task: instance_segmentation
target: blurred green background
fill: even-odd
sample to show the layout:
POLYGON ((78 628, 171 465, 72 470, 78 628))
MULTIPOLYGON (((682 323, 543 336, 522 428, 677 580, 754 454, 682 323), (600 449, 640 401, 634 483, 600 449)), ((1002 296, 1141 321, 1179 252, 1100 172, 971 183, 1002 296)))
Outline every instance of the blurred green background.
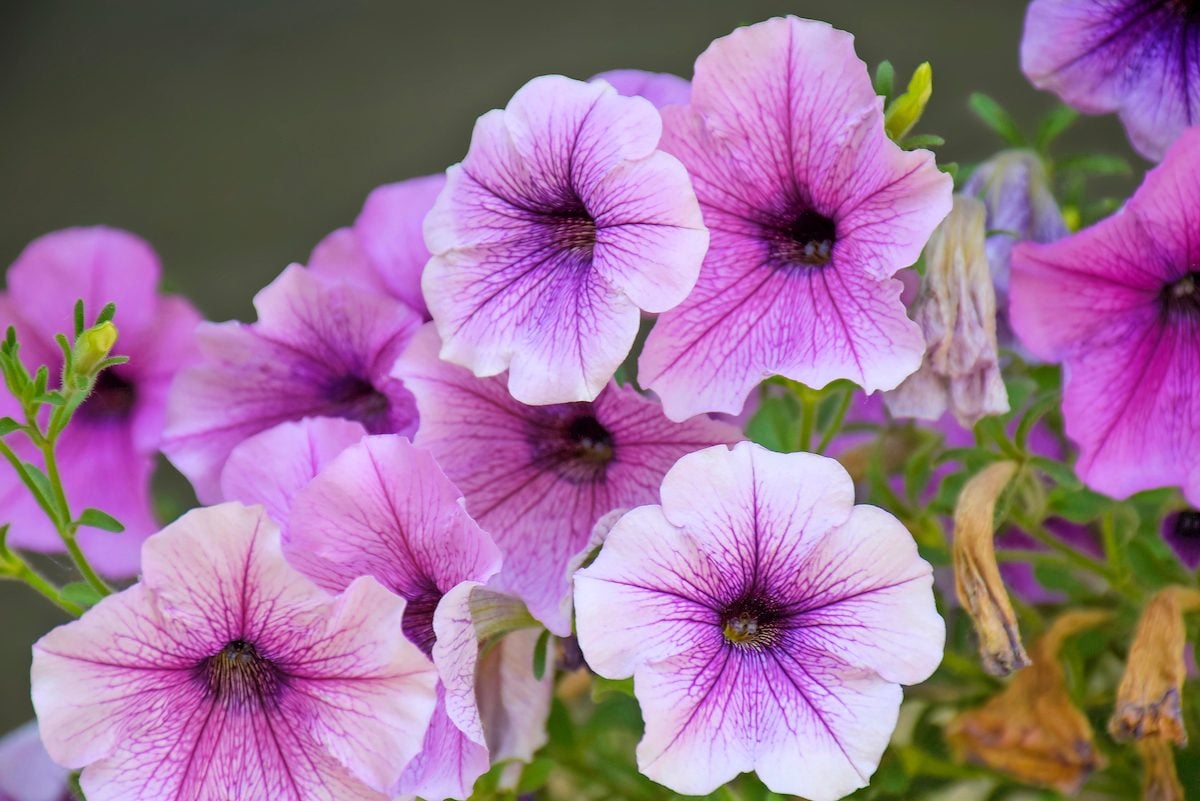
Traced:
MULTIPOLYGON (((287 0, 136 0, 93 3, 9 0, 0 4, 0 259, 8 265, 30 239, 60 227, 104 222, 144 235, 162 255, 168 288, 189 295, 211 319, 252 318, 251 296, 290 262, 303 261, 322 235, 352 221, 368 191, 378 184, 441 170, 464 154, 476 116, 505 102, 529 77, 555 72, 581 78, 612 67, 638 67, 690 75, 692 62, 711 40, 742 24, 785 13, 822 19, 857 34, 859 55, 872 64, 889 57, 904 80, 923 59, 934 64, 933 102, 919 130, 947 138, 940 160, 977 161, 1000 144, 966 109, 970 91, 984 91, 1001 101, 1027 127, 1054 104, 1023 81, 1017 55, 1025 3, 1018 0, 817 0, 793 2, 730 0, 563 2, 395 2, 287 0)), ((0 585, 0 732, 28 719, 28 645, 60 619, 48 605, 23 587, 0 585)), ((1070 147, 1133 157, 1115 120, 1084 119, 1068 137, 1070 147)))

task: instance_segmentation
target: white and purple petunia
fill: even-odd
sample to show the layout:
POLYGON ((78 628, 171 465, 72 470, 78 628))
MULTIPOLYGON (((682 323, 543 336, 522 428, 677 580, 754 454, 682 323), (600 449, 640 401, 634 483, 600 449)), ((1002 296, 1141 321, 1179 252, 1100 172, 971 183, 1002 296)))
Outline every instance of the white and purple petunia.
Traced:
POLYGON ((599 73, 589 80, 603 80, 613 86, 621 95, 629 97, 642 97, 650 101, 655 107, 660 109, 668 105, 686 104, 690 98, 691 86, 688 80, 670 73, 653 72, 635 69, 619 69, 599 73))
POLYGON ((333 280, 349 282, 371 291, 389 295, 406 304, 428 319, 428 312, 421 291, 421 274, 429 258, 423 235, 424 220, 445 183, 445 174, 439 173, 378 187, 369 194, 360 213, 351 227, 338 229, 327 236, 314 248, 307 266, 316 275, 333 280))
POLYGON ((233 322, 203 325, 197 334, 204 361, 180 374, 172 391, 164 452, 191 482, 202 503, 221 499, 220 476, 226 460, 239 443, 280 423, 310 416, 338 417, 360 423, 370 433, 410 434, 416 427, 415 402, 400 381, 390 376, 391 366, 421 322, 420 315, 406 304, 348 283, 325 282, 294 264, 254 298, 259 321, 252 324, 233 322))
MULTIPOLYGON (((114 354, 128 356, 130 361, 102 372, 94 390, 61 437, 57 455, 63 486, 74 508, 97 507, 119 519, 127 529, 119 535, 83 528, 78 541, 93 565, 108 575, 125 576, 136 574, 141 543, 159 528, 153 513, 150 486, 156 455, 162 442, 169 386, 177 371, 199 358, 193 335, 202 317, 186 299, 157 293, 161 270, 158 256, 144 240, 123 230, 101 227, 67 229, 45 235, 30 243, 7 271, 8 290, 0 298, 0 328, 11 324, 17 331, 24 363, 32 369, 45 363, 53 376, 61 371, 62 355, 54 340, 55 334, 73 332, 73 308, 76 297, 85 300, 85 313, 93 319, 110 301, 118 305, 115 323, 120 331, 114 354)), ((0 471, 0 505, 11 528, 6 542, 14 547, 53 552, 64 549, 54 527, 12 470, 0 471)), ((7 392, 0 392, 0 414, 21 419, 19 405, 7 392)), ((25 458, 41 463, 31 452, 25 458)), ((18 447, 17 436, 9 443, 18 447)))
POLYGON ((1066 104, 1091 115, 1117 112, 1135 149, 1148 159, 1159 160, 1184 129, 1200 122, 1200 15, 1192 0, 1034 0, 1028 8, 1021 48, 1021 68, 1035 86, 1055 92, 1066 104))
POLYGON ((402 436, 370 436, 343 452, 295 496, 284 548, 292 564, 326 589, 340 592, 359 576, 370 575, 406 600, 403 634, 433 660, 439 671, 438 704, 421 752, 392 789, 396 793, 432 799, 467 798, 476 779, 489 768, 489 756, 475 693, 478 644, 470 609, 471 591, 489 581, 500 569, 500 552, 493 541, 466 512, 461 495, 426 450, 417 448, 402 436))
POLYGON ((50 758, 41 742, 36 722, 30 722, 0 738, 0 801, 74 801, 68 787, 68 771, 54 763, 50 758))
POLYGON ((938 171, 929 151, 903 151, 885 135, 882 106, 863 62, 855 55, 852 36, 822 23, 787 17, 745 27, 715 42, 697 59, 689 106, 663 108, 663 149, 679 157, 689 170, 712 240, 696 287, 683 304, 659 318, 640 358, 640 383, 658 393, 669 417, 680 420, 701 412, 739 413, 751 388, 774 373, 818 388, 838 378, 851 379, 869 391, 893 388, 919 367, 925 348, 919 329, 905 314, 895 273, 915 262, 931 232, 951 207, 951 179, 938 171))
POLYGON ((542 76, 521 87, 504 110, 493 110, 478 119, 466 158, 448 170, 446 187, 425 221, 425 238, 432 255, 421 281, 425 298, 443 341, 441 356, 486 378, 508 370, 508 389, 522 403, 543 404, 594 400, 629 352, 638 330, 641 312, 664 312, 680 303, 693 287, 709 239, 686 170, 675 158, 657 150, 663 124, 654 106, 642 97, 623 97, 604 81, 586 83, 559 76, 542 76))
POLYGON ((633 509, 614 525, 595 563, 575 574, 578 637, 589 666, 605 678, 632 677, 647 729, 637 752, 640 771, 681 794, 707 794, 742 772, 754 770, 773 792, 831 801, 867 784, 895 727, 902 694, 899 685, 924 681, 941 661, 946 629, 934 606, 931 566, 920 558, 911 535, 893 516, 873 506, 855 506, 852 480, 835 460, 806 453, 778 454, 747 442, 733 447, 717 446, 682 457, 663 479, 660 504, 633 509))
POLYGON ((368 576, 357 580, 335 597, 303 577, 284 561, 278 529, 260 509, 232 503, 193 511, 145 542, 141 582, 104 600, 77 621, 54 630, 34 645, 32 695, 46 749, 61 766, 82 770, 81 785, 89 801, 276 799, 283 801, 380 801, 419 749, 435 706, 436 670, 420 649, 401 636, 406 603, 368 576))
POLYGON ((1160 486, 1179 486, 1193 505, 1200 504, 1200 377, 1200 241, 1195 233, 1200 225, 1200 128, 1186 131, 1121 210, 1092 227, 1052 244, 1022 243, 1013 251, 1009 319, 1022 344, 1037 358, 1063 363, 1064 385, 1063 411, 1066 433, 1080 447, 1076 473, 1092 489, 1119 498, 1160 486))
POLYGON ((659 405, 631 389, 608 385, 593 402, 530 407, 512 399, 501 378, 479 379, 466 370, 438 359, 438 334, 427 324, 398 362, 395 370, 416 397, 422 419, 415 443, 431 450, 452 481, 463 491, 469 513, 494 537, 504 555, 504 568, 491 585, 522 598, 533 615, 559 636, 570 634, 570 576, 576 561, 588 548, 595 525, 609 512, 652 502, 663 475, 679 457, 695 449, 741 440, 740 432, 729 424, 702 417, 678 425, 665 418, 659 405))

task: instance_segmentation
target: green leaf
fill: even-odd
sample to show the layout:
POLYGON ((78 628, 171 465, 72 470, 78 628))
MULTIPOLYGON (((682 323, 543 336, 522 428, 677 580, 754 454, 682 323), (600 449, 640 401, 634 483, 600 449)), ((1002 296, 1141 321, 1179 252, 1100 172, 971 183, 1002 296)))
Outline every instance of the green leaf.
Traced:
POLYGON ((1059 172, 1078 172, 1082 174, 1098 176, 1126 176, 1132 174, 1132 169, 1128 161, 1119 157, 1103 154, 1092 154, 1080 156, 1070 157, 1059 160, 1057 163, 1059 172))
POLYGON ((1034 456, 1029 459, 1031 464, 1061 487, 1068 490, 1077 490, 1083 486, 1070 466, 1045 457, 1034 456))
POLYGON ((31 463, 26 462, 22 464, 24 473, 27 478, 27 486, 38 495, 45 504, 49 505, 53 494, 52 486, 48 477, 40 468, 31 463))
POLYGON ((616 694, 634 697, 633 679, 629 678, 617 680, 612 680, 596 675, 592 679, 592 685, 591 696, 594 701, 598 701, 610 694, 616 694))
POLYGON ((912 150, 922 148, 930 149, 939 147, 945 144, 945 139, 940 136, 932 134, 917 134, 905 138, 899 145, 905 150, 912 150))
POLYGON ((115 533, 119 533, 125 530, 125 526, 113 517, 98 509, 94 508, 85 508, 78 520, 79 525, 103 530, 115 533))
POLYGON ((93 586, 86 582, 80 581, 65 585, 60 592, 61 597, 65 600, 85 608, 90 608, 100 601, 102 597, 93 586))
POLYGON ((94 327, 110 321, 114 318, 116 309, 115 303, 110 302, 103 307, 95 322, 94 327))
POLYGON ((550 633, 548 630, 543 630, 536 643, 533 655, 533 664, 532 666, 534 678, 540 681, 545 675, 547 667, 548 655, 548 648, 550 633))
POLYGON ((1112 507, 1113 501, 1106 497, 1093 492, 1085 488, 1071 489, 1061 486, 1048 493, 1048 512, 1076 523, 1088 523, 1098 519, 1106 511, 1112 507))
POLYGON ((1054 141, 1063 133, 1078 119, 1079 115, 1075 110, 1065 105, 1059 105, 1045 116, 1039 126, 1035 144, 1038 151, 1045 152, 1054 141))
POLYGON ((747 436, 753 441, 771 450, 779 452, 789 452, 793 449, 800 412, 798 403, 794 395, 790 393, 768 395, 762 399, 758 409, 749 422, 746 429, 747 436))
POLYGON ((554 761, 543 757, 539 757, 525 767, 521 774, 517 787, 517 793, 521 795, 536 792, 544 786, 555 765, 554 761))
POLYGON ((1027 145, 1026 139, 1010 115, 999 103, 989 96, 981 93, 972 93, 968 101, 970 109, 992 130, 996 133, 1007 143, 1015 147, 1023 147, 1027 145))
POLYGON ((23 426, 11 417, 0 418, 0 437, 7 435, 21 429, 23 426))
POLYGON ((1048 589, 1060 591, 1067 595, 1069 599, 1076 601, 1094 598, 1096 593, 1094 589, 1079 579, 1074 571, 1070 567, 1047 561, 1037 561, 1033 568, 1034 576, 1041 585, 1048 589))
POLYGON ((880 62, 876 69, 873 82, 875 92, 886 99, 891 97, 894 87, 894 68, 890 61, 885 60, 880 62))
POLYGON ((77 339, 86 328, 84 302, 82 298, 78 298, 74 305, 74 337, 77 339))

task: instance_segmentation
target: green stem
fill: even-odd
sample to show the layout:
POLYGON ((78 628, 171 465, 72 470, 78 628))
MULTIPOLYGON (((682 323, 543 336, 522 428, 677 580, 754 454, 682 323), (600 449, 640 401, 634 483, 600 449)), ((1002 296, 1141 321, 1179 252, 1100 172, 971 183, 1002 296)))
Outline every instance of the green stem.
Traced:
POLYGON ((27 563, 10 553, 8 557, 14 561, 11 578, 22 582, 29 586, 49 600, 61 609, 74 617, 78 617, 84 612, 83 608, 62 598, 59 590, 27 563))
POLYGON ((852 389, 843 392, 833 418, 823 433, 816 450, 818 454, 823 454, 834 438, 840 431, 852 401, 854 393, 852 389))
POLYGON ((810 451, 816 415, 816 405, 813 398, 813 393, 806 387, 800 391, 801 415, 801 422, 798 445, 798 450, 806 452, 810 451))
POLYGON ((1105 579, 1111 584, 1115 582, 1116 576, 1109 566, 1097 560, 1082 554, 1070 546, 1064 543, 1048 531, 1040 524, 1036 524, 1029 521, 1018 521, 1019 525, 1032 537, 1074 565, 1100 576, 1105 579))

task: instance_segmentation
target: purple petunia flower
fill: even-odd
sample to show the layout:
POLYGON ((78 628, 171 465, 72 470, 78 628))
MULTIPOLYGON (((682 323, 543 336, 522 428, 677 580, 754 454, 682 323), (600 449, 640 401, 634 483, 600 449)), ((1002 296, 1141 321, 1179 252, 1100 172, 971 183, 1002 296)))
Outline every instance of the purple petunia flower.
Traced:
MULTIPOLYGON (((87 314, 93 318, 109 301, 117 304, 116 324, 121 332, 113 354, 129 356, 130 362, 102 372, 92 396, 83 404, 60 440, 58 458, 62 481, 74 511, 96 506, 120 520, 127 529, 120 535, 84 528, 79 533, 79 542, 93 564, 107 575, 126 576, 136 573, 141 542, 159 528, 152 509, 150 483, 163 433, 169 385, 178 370, 197 360, 194 332, 201 318, 192 305, 180 297, 157 294, 161 269, 158 257, 145 241, 125 231, 102 227, 68 229, 46 235, 30 243, 8 270, 8 290, 0 298, 0 325, 16 327, 26 366, 48 365, 52 376, 61 370, 62 355, 54 340, 55 334, 73 332, 73 301, 82 296, 87 314)), ((12 524, 8 545, 52 553, 64 549, 55 529, 13 470, 0 471, 0 500, 4 521, 12 524)), ((0 414, 21 418, 19 405, 0 387, 0 414)), ((31 452, 25 458, 41 463, 31 452)))
POLYGON ((73 801, 68 785, 68 772, 52 761, 41 742, 36 722, 30 722, 0 738, 0 801, 73 801))
POLYGON ((437 196, 445 184, 445 174, 439 173, 378 187, 369 194, 361 212, 352 227, 339 229, 325 237, 316 247, 310 257, 308 267, 315 275, 358 285, 368 290, 392 296, 415 310, 428 320, 428 312, 421 291, 421 274, 430 256, 423 237, 423 223, 437 196))
POLYGON ((742 436, 732 426, 702 417, 677 425, 665 419, 658 404, 629 389, 608 385, 593 402, 536 407, 519 404, 507 393, 502 378, 478 379, 468 371, 438 360, 438 336, 431 326, 425 326, 396 365, 396 372, 415 395, 422 416, 416 444, 429 448, 452 481, 463 491, 469 513, 494 537, 504 556, 504 569, 491 584, 524 600, 533 615, 560 637, 570 633, 570 576, 576 559, 588 548, 594 527, 606 513, 650 502, 663 475, 681 455, 705 446, 738 441, 742 436))
POLYGON ((420 316, 405 304, 348 284, 328 284, 293 265, 254 298, 259 322, 206 324, 197 333, 205 361, 181 373, 171 393, 169 424, 163 449, 178 469, 190 479, 202 503, 220 499, 219 474, 231 451, 244 440, 279 423, 309 416, 339 417, 361 423, 369 433, 412 433, 417 421, 412 395, 388 371, 420 323, 420 316))
POLYGON ((855 55, 852 37, 827 25, 788 16, 746 27, 716 41, 697 59, 689 106, 664 108, 663 148, 681 159, 690 172, 712 239, 696 288, 681 306, 663 315, 649 337, 640 360, 640 382, 659 393, 669 418, 680 419, 708 410, 737 414, 752 387, 775 372, 816 388, 845 377, 871 391, 893 388, 919 367, 926 348, 919 328, 906 317, 895 272, 915 262, 931 232, 951 208, 951 179, 937 170, 929 151, 903 152, 885 134, 882 107, 863 62, 855 55))
POLYGON ((290 562, 324 588, 340 592, 361 575, 370 575, 407 600, 403 633, 433 660, 439 671, 438 705, 420 754, 407 769, 392 792, 434 799, 468 797, 476 779, 489 768, 489 758, 475 693, 475 672, 479 647, 469 606, 471 591, 489 580, 500 569, 500 551, 463 508, 462 497, 426 450, 416 448, 400 436, 368 437, 344 452, 297 495, 284 545, 290 562))
POLYGON ((1200 510, 1192 509, 1184 509, 1169 514, 1162 522, 1162 536, 1178 558, 1189 570, 1197 570, 1200 566, 1200 510))
POLYGON ((613 86, 621 95, 629 97, 642 97, 650 101, 655 107, 660 109, 668 105, 684 105, 690 100, 691 86, 688 80, 670 73, 663 73, 632 69, 620 69, 604 72, 593 76, 590 81, 603 80, 613 86))
POLYGON ((637 751, 640 771, 681 794, 706 794, 742 772, 754 770, 773 792, 830 801, 866 785, 894 729, 901 699, 899 685, 924 681, 940 663, 946 631, 933 603, 931 567, 919 557, 912 537, 892 515, 872 506, 855 506, 852 481, 834 460, 806 453, 778 454, 747 442, 731 448, 717 446, 682 457, 662 481, 661 506, 642 506, 617 521, 594 564, 576 574, 577 629, 590 668, 611 679, 632 676, 647 728, 637 751))
POLYGON ((335 598, 307 580, 284 561, 277 529, 259 509, 229 504, 193 511, 145 542, 142 582, 99 603, 78 621, 53 630, 33 647, 32 695, 46 749, 61 766, 83 769, 81 786, 90 801, 277 799, 285 801, 379 801, 419 749, 434 707, 436 670, 415 645, 394 634, 401 629, 406 603, 366 576, 335 598))
POLYGON ((1191 504, 1200 504, 1200 395, 1195 367, 1200 361, 1200 240, 1194 234, 1200 219, 1200 129, 1191 129, 1171 148, 1161 166, 1152 170, 1122 211, 1079 233, 1048 246, 1022 242, 1013 252, 1010 314, 1015 333, 1037 358, 1064 363, 1064 416, 1066 433, 1080 447, 1077 474, 1091 489, 1121 498, 1141 490, 1170 485, 1182 487, 1191 504))
POLYGON ((1022 70, 1036 87, 1053 91, 1072 107, 1091 115, 1118 112, 1135 149, 1148 159, 1159 160, 1184 129, 1200 121, 1200 16, 1190 0, 1033 0, 1028 9, 1021 49, 1022 70))
POLYGON ((542 404, 595 399, 629 352, 639 328, 640 311, 662 312, 679 304, 693 287, 709 239, 686 172, 676 159, 657 150, 662 125, 658 112, 642 97, 622 97, 605 82, 584 83, 559 76, 542 76, 520 88, 505 109, 492 111, 478 119, 466 159, 448 170, 446 187, 425 222, 425 239, 433 255, 421 280, 425 297, 443 340, 442 357, 486 377, 509 370, 508 389, 521 402, 542 404))

